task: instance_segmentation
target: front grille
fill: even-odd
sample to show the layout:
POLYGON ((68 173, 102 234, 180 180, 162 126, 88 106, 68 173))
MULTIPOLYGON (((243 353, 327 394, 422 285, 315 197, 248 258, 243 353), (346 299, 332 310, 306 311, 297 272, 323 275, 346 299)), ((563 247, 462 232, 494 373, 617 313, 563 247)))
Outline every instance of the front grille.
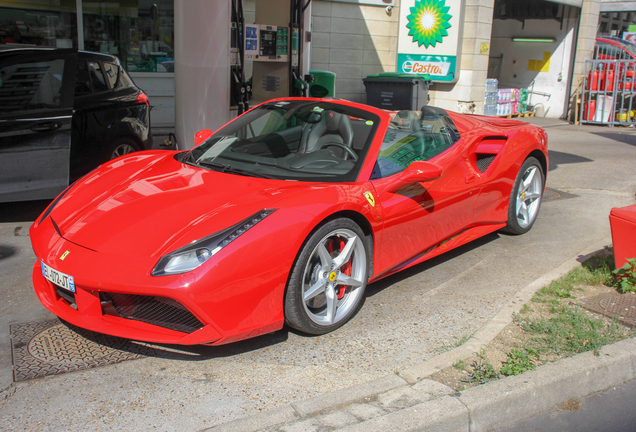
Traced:
POLYGON ((490 154, 477 154, 477 160, 476 165, 480 172, 485 172, 486 170, 493 161, 495 159, 496 155, 490 154))
POLYGON ((102 306, 102 313, 110 315, 117 315, 123 318, 139 321, 177 331, 187 333, 191 333, 203 327, 202 323, 180 303, 172 299, 163 297, 111 293, 101 292, 100 294, 102 306))

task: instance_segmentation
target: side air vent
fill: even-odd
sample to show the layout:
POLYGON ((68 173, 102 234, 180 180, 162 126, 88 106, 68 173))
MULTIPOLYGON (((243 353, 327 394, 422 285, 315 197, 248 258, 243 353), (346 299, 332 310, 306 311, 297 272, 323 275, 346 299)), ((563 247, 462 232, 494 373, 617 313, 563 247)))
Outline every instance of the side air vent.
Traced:
POLYGON ((484 172, 485 172, 490 165, 494 160, 496 156, 497 155, 489 154, 477 154, 477 160, 476 164, 479 171, 483 173, 484 172))
POLYGON ((482 173, 486 171, 504 147, 508 139, 506 136, 491 136, 482 138, 481 142, 477 146, 475 150, 476 158, 476 165, 478 170, 482 173))

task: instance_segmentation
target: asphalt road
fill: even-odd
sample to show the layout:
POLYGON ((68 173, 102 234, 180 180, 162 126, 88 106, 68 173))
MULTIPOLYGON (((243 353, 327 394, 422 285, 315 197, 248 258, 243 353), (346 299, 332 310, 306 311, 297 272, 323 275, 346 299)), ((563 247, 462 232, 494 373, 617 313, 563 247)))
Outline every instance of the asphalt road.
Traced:
MULTIPOLYGON (((548 127, 550 154, 549 191, 534 229, 524 236, 510 236, 496 233, 367 287, 365 306, 351 322, 327 336, 307 337, 286 329, 256 339, 219 347, 159 347, 156 356, 12 385, 9 324, 42 320, 50 316, 37 301, 30 285, 30 273, 34 258, 26 234, 34 215, 26 215, 14 204, 0 206, 0 311, 0 392, 0 429, 51 430, 196 430, 398 372, 435 356, 441 350, 483 326, 522 287, 610 234, 608 216, 611 208, 633 204, 636 191, 636 136, 631 129, 563 126, 548 127)), ((536 119, 551 124, 559 122, 536 119)))
POLYGON ((634 410, 634 400, 636 400, 636 379, 626 384, 593 394, 583 398, 570 400, 556 407, 549 411, 525 420, 518 422, 512 426, 497 430, 501 432, 596 432, 600 431, 609 432, 636 432, 636 410, 634 410))

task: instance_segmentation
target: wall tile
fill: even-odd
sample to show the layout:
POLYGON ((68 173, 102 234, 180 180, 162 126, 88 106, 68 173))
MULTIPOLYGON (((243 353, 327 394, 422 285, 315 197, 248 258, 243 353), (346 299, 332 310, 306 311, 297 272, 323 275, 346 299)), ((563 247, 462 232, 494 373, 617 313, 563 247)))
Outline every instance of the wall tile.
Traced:
POLYGON ((337 93, 364 93, 364 87, 362 79, 348 79, 342 78, 344 79, 337 79, 337 87, 336 89, 337 93))
POLYGON ((312 32, 330 32, 332 23, 331 22, 331 18, 327 17, 318 16, 314 16, 313 19, 312 32))
POLYGON ((386 6, 362 6, 362 14, 365 19, 369 20, 390 21, 395 22, 399 21, 399 7, 393 7, 390 13, 390 15, 386 13, 386 6))
POLYGON ((363 60, 363 51, 358 49, 359 50, 347 49, 338 49, 330 48, 330 63, 357 64, 362 64, 363 60))
POLYGON ((397 36, 398 32, 398 26, 397 22, 382 21, 368 20, 366 23, 366 27, 368 34, 372 35, 387 36, 397 36))
POLYGON ((331 17, 332 3, 331 1, 313 0, 311 4, 311 13, 313 17, 320 16, 331 17))
POLYGON ((362 10, 360 9, 364 7, 356 4, 334 2, 332 5, 332 18, 343 18, 364 19, 362 10))
POLYGON ((311 44, 312 48, 328 48, 330 44, 330 33, 314 32, 312 34, 312 39, 311 44))
POLYGON ((364 45, 365 36, 358 34, 355 35, 353 34, 331 33, 329 45, 332 48, 341 48, 361 50, 364 45))
POLYGON ((365 23, 363 20, 343 18, 332 18, 330 31, 334 33, 355 34, 362 35, 366 33, 365 23))
POLYGON ((328 70, 335 72, 338 78, 346 79, 361 78, 362 76, 362 65, 333 64, 330 64, 328 70))
POLYGON ((330 61, 330 49, 328 48, 312 48, 311 54, 313 63, 314 62, 321 63, 329 63, 330 61))

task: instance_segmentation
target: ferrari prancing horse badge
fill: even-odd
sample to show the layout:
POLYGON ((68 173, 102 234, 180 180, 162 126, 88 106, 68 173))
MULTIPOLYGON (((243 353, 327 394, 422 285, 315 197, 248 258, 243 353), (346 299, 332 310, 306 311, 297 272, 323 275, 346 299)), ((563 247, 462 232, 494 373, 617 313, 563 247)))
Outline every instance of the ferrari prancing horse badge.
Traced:
POLYGON ((364 193, 364 195, 372 207, 375 207, 375 200, 373 194, 369 191, 368 191, 364 193))

